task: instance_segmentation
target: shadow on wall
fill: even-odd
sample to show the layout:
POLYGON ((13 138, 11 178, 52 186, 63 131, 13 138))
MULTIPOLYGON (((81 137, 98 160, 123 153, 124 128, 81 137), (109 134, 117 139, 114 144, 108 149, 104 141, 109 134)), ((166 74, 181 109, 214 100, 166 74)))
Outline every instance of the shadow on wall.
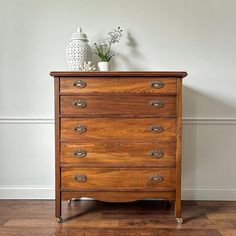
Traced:
POLYGON ((141 58, 142 60, 139 61, 143 61, 144 55, 141 54, 139 50, 139 46, 137 42, 133 36, 132 35, 130 31, 127 31, 127 35, 126 40, 127 51, 124 53, 122 53, 114 51, 114 52, 118 57, 113 57, 110 64, 111 66, 111 70, 116 70, 118 65, 121 62, 126 65, 126 67, 130 70, 136 70, 138 71, 145 70, 145 68, 143 66, 136 62, 136 61, 141 58), (119 63, 118 63, 117 59, 119 58, 121 58, 120 59, 119 63), (133 59, 138 59, 136 60, 133 59))
POLYGON ((194 117, 209 118, 223 118, 236 117, 236 107, 230 105, 224 102, 218 98, 216 97, 210 96, 209 94, 203 93, 204 92, 189 87, 185 85, 183 85, 183 117, 191 117, 196 118, 194 117))
MULTIPOLYGON (((202 123, 198 123, 198 118, 227 118, 231 115, 236 113, 236 108, 224 103, 217 99, 187 86, 183 86, 183 118, 195 118, 197 122, 191 123, 186 120, 183 126, 183 186, 188 187, 199 187, 210 186, 215 183, 215 185, 220 184, 220 179, 218 183, 213 178, 218 178, 219 172, 223 171, 225 161, 232 166, 236 165, 234 149, 235 143, 234 139, 236 135, 235 131, 232 127, 225 123, 215 123, 211 122, 202 123), (224 114, 224 117, 223 117, 219 114, 224 114)), ((229 174, 231 177, 235 176, 232 168, 228 168, 229 174)), ((221 181, 226 183, 226 179, 221 181)))

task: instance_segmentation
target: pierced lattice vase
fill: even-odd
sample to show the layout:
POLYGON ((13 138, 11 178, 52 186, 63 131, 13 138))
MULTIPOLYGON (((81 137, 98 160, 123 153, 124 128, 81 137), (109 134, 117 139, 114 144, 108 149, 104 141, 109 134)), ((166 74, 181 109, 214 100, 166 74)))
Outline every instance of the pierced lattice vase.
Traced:
POLYGON ((90 45, 88 43, 87 35, 84 33, 83 33, 81 28, 79 28, 76 33, 72 34, 72 35, 71 39, 66 48, 66 53, 65 51, 67 63, 70 71, 80 71, 84 64, 84 62, 92 61, 91 60, 92 54, 90 45))

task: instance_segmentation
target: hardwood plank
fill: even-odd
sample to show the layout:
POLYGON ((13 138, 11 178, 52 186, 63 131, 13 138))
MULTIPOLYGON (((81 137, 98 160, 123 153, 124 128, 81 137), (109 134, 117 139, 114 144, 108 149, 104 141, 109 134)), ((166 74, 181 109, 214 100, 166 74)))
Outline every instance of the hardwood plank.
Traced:
POLYGON ((63 215, 65 222, 59 225, 54 218, 54 201, 40 200, 0 200, 0 236, 11 236, 65 235, 121 235, 119 236, 128 235, 166 235, 177 236, 175 235, 197 236, 201 235, 214 236, 222 235, 227 236, 234 236, 236 232, 236 217, 234 213, 235 207, 235 202, 208 202, 182 201, 184 224, 180 225, 177 224, 173 215, 173 203, 170 208, 166 208, 163 201, 140 201, 129 203, 107 203, 89 200, 73 201, 71 207, 65 202, 62 203, 63 215))
POLYGON ((220 229, 219 232, 220 232, 222 236, 235 236, 236 234, 236 229, 220 229))

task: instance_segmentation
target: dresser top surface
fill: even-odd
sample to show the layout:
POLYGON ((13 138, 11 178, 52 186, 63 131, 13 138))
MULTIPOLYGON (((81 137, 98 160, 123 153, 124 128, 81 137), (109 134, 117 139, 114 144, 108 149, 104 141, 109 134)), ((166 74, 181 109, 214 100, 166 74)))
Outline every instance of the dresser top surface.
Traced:
POLYGON ((50 72, 50 75, 56 77, 91 77, 89 76, 98 77, 128 77, 126 76, 133 77, 166 77, 183 78, 187 76, 187 72, 183 71, 112 71, 104 72, 96 71, 92 72, 74 71, 54 71, 50 72))

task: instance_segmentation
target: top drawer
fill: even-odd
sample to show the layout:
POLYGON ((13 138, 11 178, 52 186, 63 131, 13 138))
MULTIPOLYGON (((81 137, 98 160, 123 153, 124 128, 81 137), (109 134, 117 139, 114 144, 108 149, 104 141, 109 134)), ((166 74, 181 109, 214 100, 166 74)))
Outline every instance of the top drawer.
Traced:
POLYGON ((138 93, 149 94, 147 93, 154 94, 176 94, 176 78, 172 78, 150 77, 132 77, 128 78, 122 77, 95 77, 97 78, 91 77, 60 77, 60 94, 66 94, 70 93, 75 94, 80 94, 93 93, 91 94, 100 93, 130 93, 134 94, 138 93))

